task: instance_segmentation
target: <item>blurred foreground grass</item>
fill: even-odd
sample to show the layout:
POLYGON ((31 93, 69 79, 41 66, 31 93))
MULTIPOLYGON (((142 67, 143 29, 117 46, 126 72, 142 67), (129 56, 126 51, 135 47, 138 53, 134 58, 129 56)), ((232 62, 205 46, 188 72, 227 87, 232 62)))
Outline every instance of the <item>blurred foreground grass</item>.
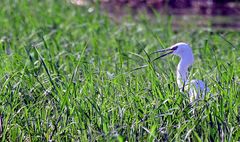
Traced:
POLYGON ((2 0, 0 7, 0 23, 1 27, 0 34, 0 67, 0 111, 3 122, 3 131, 1 135, 1 141, 96 141, 151 141, 155 140, 166 141, 240 141, 240 101, 239 97, 240 91, 240 70, 239 66, 240 58, 240 32, 231 32, 219 33, 211 30, 211 28, 207 31, 192 24, 181 28, 178 32, 173 32, 171 25, 171 17, 166 17, 156 14, 154 18, 150 18, 143 14, 136 18, 127 15, 118 23, 112 21, 96 7, 92 9, 74 6, 64 1, 20 1, 2 0), (189 105, 189 100, 186 94, 179 92, 175 79, 175 68, 179 59, 170 57, 148 64, 148 54, 157 49, 166 47, 180 41, 188 42, 193 48, 196 60, 191 72, 192 77, 206 81, 213 95, 212 99, 209 95, 203 100, 196 101, 193 105, 189 105), (138 68, 145 65, 149 65, 143 68, 138 68))

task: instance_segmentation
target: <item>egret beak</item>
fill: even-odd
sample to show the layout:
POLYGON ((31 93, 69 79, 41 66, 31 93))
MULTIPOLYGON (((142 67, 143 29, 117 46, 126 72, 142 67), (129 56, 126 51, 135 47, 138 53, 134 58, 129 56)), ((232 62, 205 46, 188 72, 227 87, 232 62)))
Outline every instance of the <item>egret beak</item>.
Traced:
POLYGON ((150 55, 161 52, 171 51, 171 48, 168 48, 164 49, 158 50, 150 54, 150 55))
POLYGON ((173 53, 178 47, 176 46, 168 48, 165 49, 159 50, 158 50, 150 54, 150 55, 161 52, 167 52, 167 53, 164 54, 156 58, 151 61, 152 62, 161 58, 168 55, 173 53), (170 51, 168 52, 166 51, 170 51))

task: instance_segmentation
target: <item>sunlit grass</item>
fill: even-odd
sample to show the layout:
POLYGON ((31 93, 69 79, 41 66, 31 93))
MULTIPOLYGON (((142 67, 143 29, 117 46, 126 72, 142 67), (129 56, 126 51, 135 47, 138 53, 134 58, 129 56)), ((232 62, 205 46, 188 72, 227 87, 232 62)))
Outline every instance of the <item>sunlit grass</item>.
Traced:
POLYGON ((161 20, 161 15, 157 15, 156 18, 150 19, 143 15, 134 20, 131 16, 124 17, 122 21, 117 23, 108 18, 105 14, 99 14, 97 6, 90 14, 87 8, 74 6, 67 2, 41 1, 32 2, 9 1, 5 0, 1 2, 0 23, 1 27, 0 34, 0 68, 0 113, 3 119, 3 132, 1 136, 2 141, 77 141, 151 141, 155 140, 178 141, 240 141, 240 131, 239 127, 240 121, 239 111, 240 101, 239 97, 240 91, 240 63, 240 51, 239 32, 225 32, 205 31, 193 24, 189 27, 185 27, 176 32, 171 29, 171 17, 167 21, 161 20), (180 41, 188 42, 192 46, 196 61, 191 70, 192 77, 204 80, 208 85, 213 95, 190 105, 188 95, 180 92, 177 86, 175 78, 175 69, 179 59, 175 57, 169 57, 149 63, 148 54, 160 48, 164 48, 180 41))

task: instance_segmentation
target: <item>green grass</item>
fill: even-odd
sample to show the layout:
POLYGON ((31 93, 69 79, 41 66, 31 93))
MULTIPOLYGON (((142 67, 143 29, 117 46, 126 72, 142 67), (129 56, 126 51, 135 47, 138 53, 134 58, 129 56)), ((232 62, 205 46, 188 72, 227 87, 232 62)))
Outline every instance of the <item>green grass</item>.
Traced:
POLYGON ((1 136, 1 141, 121 141, 208 141, 240 141, 240 135, 240 77, 240 39, 240 33, 236 31, 217 32, 212 30, 206 31, 192 23, 184 26, 175 33, 171 28, 171 19, 158 14, 150 18, 143 14, 136 18, 125 16, 121 22, 113 21, 96 7, 93 12, 89 13, 88 8, 74 6, 64 1, 37 0, 29 1, 2 0, 0 6, 0 40, 0 90, 0 113, 3 119, 3 132, 1 136), (190 106, 187 94, 179 92, 175 78, 175 69, 179 59, 171 56, 151 63, 148 62, 148 54, 160 48, 164 48, 180 41, 185 41, 192 45, 196 60, 191 71, 193 78, 203 79, 208 85, 213 95, 212 99, 209 95, 203 100, 190 106), (138 68, 145 65, 146 67, 138 68))

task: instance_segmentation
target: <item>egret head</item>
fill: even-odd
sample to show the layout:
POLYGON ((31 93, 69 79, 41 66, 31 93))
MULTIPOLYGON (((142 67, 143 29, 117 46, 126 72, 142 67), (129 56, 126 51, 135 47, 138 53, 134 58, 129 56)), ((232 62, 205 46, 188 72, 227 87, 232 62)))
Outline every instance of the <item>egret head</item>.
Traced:
POLYGON ((186 56, 190 56, 192 54, 192 50, 190 46, 188 44, 184 43, 180 42, 182 43, 178 43, 176 44, 171 47, 170 47, 173 51, 172 55, 173 54, 176 55, 182 58, 184 58, 186 56))
POLYGON ((168 48, 156 51, 151 54, 161 52, 166 52, 166 53, 153 60, 154 61, 167 55, 171 54, 179 56, 182 59, 184 59, 191 64, 194 62, 194 59, 191 47, 186 43, 181 42, 176 44, 175 44, 168 48))

